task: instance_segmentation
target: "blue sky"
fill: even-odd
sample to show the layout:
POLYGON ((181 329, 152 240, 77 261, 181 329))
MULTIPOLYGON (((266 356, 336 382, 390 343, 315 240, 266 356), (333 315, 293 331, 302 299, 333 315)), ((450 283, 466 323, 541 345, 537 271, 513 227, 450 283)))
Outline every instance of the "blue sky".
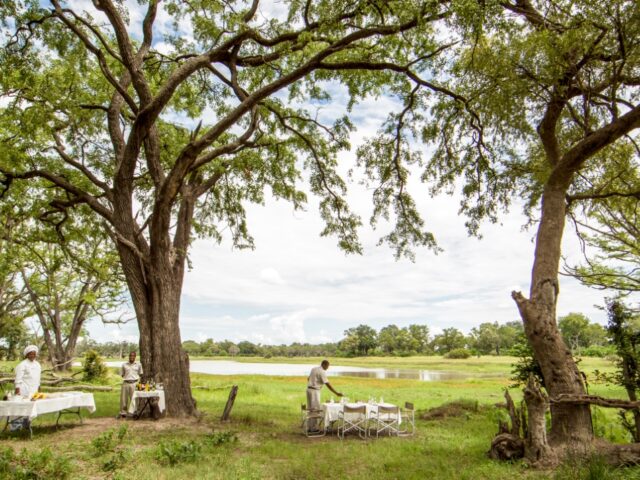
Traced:
MULTIPOLYGON (((383 232, 373 232, 365 226, 360 234, 365 249, 362 256, 346 256, 336 248, 336 239, 319 237, 322 226, 313 197, 305 212, 294 212, 290 205, 270 199, 265 206, 248 207, 249 226, 257 244, 255 251, 233 250, 228 242, 218 245, 212 241, 198 240, 190 252, 193 269, 186 274, 181 305, 181 329, 183 339, 248 340, 256 343, 277 344, 297 341, 314 343, 340 340, 344 330, 362 323, 378 329, 392 323, 402 327, 412 323, 427 324, 433 334, 453 325, 465 332, 483 322, 505 322, 519 319, 518 313, 509 293, 515 289, 528 293, 534 246, 532 240, 535 231, 522 231, 521 227, 526 221, 517 206, 497 224, 483 226, 483 239, 469 238, 464 228, 464 219, 457 215, 459 199, 454 196, 428 197, 426 185, 413 184, 413 193, 427 222, 427 228, 433 232, 444 251, 438 255, 426 250, 417 250, 415 263, 405 260, 395 261, 389 248, 375 246, 383 232)), ((604 322, 604 314, 593 306, 602 305, 604 293, 580 286, 574 279, 562 278, 558 309, 559 316, 574 311, 584 313, 595 321, 604 322)), ((352 152, 368 136, 375 135, 376 129, 394 104, 393 99, 367 99, 350 115, 358 130, 352 137, 352 152)), ((91 337, 99 341, 138 340, 135 322, 119 327, 92 321, 88 326, 91 337)), ((359 185, 350 184, 351 207, 366 221, 371 211, 370 194, 359 185)), ((322 106, 319 116, 333 119, 345 111, 345 96, 335 89, 333 102, 322 106)), ((579 261, 579 247, 569 227, 565 235, 564 251, 570 261, 579 261)), ((283 14, 283 2, 262 2, 261 14, 264 18, 283 14)), ((131 10, 131 32, 138 30, 142 16, 136 2, 126 1, 131 10)), ((157 23, 160 29, 171 24, 171 19, 161 10, 157 23)), ((68 4, 93 10, 88 0, 71 0, 68 4)), ((342 155, 346 170, 353 162, 353 153, 342 155)), ((187 36, 189 27, 183 22, 181 26, 187 36)), ((156 42, 155 48, 169 48, 156 42)))

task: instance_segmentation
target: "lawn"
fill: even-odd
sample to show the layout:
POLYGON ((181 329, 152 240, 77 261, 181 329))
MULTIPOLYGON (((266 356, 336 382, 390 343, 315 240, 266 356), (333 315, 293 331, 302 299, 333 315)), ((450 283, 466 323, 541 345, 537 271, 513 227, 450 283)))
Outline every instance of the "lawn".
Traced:
MULTIPOLYGON (((194 396, 203 415, 199 420, 117 421, 119 391, 94 393, 97 409, 81 426, 70 417, 58 432, 52 427, 56 417, 49 415, 36 419, 34 440, 28 440, 18 435, 3 434, 3 444, 18 452, 27 446, 32 452, 54 451, 52 462, 62 459, 61 469, 68 472, 71 479, 256 479, 431 479, 549 479, 580 478, 582 474, 568 467, 556 472, 532 471, 520 463, 509 464, 490 461, 485 454, 504 411, 494 406, 503 400, 503 391, 509 384, 510 358, 486 357, 459 361, 432 357, 349 359, 350 365, 439 370, 467 370, 480 373, 503 374, 460 381, 427 382, 408 380, 334 377, 331 382, 353 400, 384 396, 385 401, 401 404, 412 400, 420 414, 451 402, 460 402, 463 408, 445 410, 450 416, 417 420, 417 433, 414 437, 371 440, 348 439, 341 441, 334 436, 312 439, 301 436, 299 426, 300 406, 305 400, 305 379, 301 377, 267 376, 220 376, 193 374, 194 396), (239 391, 230 422, 222 423, 218 420, 232 385, 238 385, 239 391), (124 424, 120 439, 116 435, 124 424)), ((615 440, 623 437, 612 412, 597 410, 595 427, 601 435, 615 440)), ((602 385, 593 385, 590 392, 615 397, 624 397, 622 390, 602 385)), ((592 359, 581 364, 587 371, 612 368, 605 360, 592 359)), ((610 472, 612 478, 640 478, 640 470, 627 469, 623 472, 610 472)), ((112 377, 111 382, 116 386, 118 378, 112 377)), ((323 399, 328 399, 331 394, 325 391, 323 399)), ((339 358, 335 364, 348 364, 339 358)), ((0 479, 2 475, 2 462, 0 457, 0 479)), ((518 390, 511 392, 518 399, 518 390)))

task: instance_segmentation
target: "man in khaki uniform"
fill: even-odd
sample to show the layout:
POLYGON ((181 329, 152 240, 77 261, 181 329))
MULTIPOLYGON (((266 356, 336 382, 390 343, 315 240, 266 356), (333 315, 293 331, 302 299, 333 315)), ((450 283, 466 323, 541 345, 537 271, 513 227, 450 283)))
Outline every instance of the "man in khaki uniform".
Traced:
POLYGON ((119 417, 121 418, 126 417, 129 405, 132 400, 133 395, 135 391, 135 386, 140 380, 143 373, 142 365, 136 361, 136 352, 132 351, 129 355, 129 361, 122 364, 120 373, 123 379, 121 390, 120 409, 119 417))
MULTIPOLYGON (((326 359, 321 362, 321 365, 312 369, 308 378, 308 383, 306 392, 308 409, 313 410, 320 410, 320 395, 322 387, 326 385, 330 391, 339 397, 343 396, 342 392, 337 392, 331 385, 328 380, 326 372, 330 366, 330 362, 326 359)), ((309 430, 313 431, 318 429, 316 419, 310 419, 309 426, 309 430)))

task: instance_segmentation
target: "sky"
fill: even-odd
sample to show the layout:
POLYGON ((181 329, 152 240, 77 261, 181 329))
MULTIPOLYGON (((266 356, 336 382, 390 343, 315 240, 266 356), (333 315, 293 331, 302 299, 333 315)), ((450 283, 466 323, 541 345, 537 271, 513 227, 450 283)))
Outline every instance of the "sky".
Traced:
MULTIPOLYGON (((426 249, 416 249, 415 263, 405 259, 396 261, 390 248, 375 246, 383 231, 374 232, 366 226, 360 231, 364 254, 347 256, 337 248, 335 239, 318 236, 323 227, 315 199, 311 197, 306 211, 295 211, 285 202, 268 199, 265 206, 248 206, 248 225, 255 240, 256 250, 234 250, 228 242, 219 245, 211 240, 196 240, 190 252, 192 268, 186 275, 182 296, 180 322, 182 339, 249 341, 262 344, 315 343, 339 341, 346 329, 365 323, 378 330, 388 325, 426 324, 434 335, 451 326, 467 333, 482 322, 508 322, 520 318, 510 295, 511 290, 521 290, 527 296, 533 256, 535 230, 522 231, 526 221, 517 205, 496 224, 484 224, 481 239, 467 237, 463 219, 458 214, 459 197, 445 195, 430 199, 425 185, 413 184, 412 189, 420 209, 443 251, 437 255, 426 249)), ((557 314, 582 312, 595 322, 604 323, 604 313, 594 306, 603 304, 603 292, 586 288, 571 278, 562 278, 557 314)), ((390 98, 369 99, 352 112, 351 118, 358 130, 352 137, 352 151, 341 158, 345 166, 353 162, 353 153, 364 138, 373 135, 393 103, 390 98)), ((134 321, 122 326, 104 325, 95 320, 88 323, 89 336, 98 341, 137 341, 138 332, 134 321)), ((370 193, 361 186, 352 182, 349 196, 352 207, 366 221, 371 211, 370 193)), ((318 111, 321 118, 334 118, 344 111, 345 93, 334 88, 334 101, 318 111)), ((569 227, 565 233, 564 252, 570 262, 581 259, 577 243, 569 227)), ((260 12, 266 17, 278 15, 279 2, 262 2, 272 10, 260 12)), ((131 30, 140 24, 142 15, 134 9, 131 15, 131 30)), ((157 25, 167 24, 171 21, 162 11, 157 25)), ((74 0, 71 4, 89 6, 88 0, 74 0)), ((158 43, 155 48, 166 48, 158 43)))

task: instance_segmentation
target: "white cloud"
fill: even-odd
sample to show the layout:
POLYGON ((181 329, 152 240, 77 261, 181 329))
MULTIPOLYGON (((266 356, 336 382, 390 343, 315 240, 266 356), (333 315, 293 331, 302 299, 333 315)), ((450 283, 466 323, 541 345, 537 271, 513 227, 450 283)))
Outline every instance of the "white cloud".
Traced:
POLYGON ((260 273, 260 278, 267 283, 279 285, 284 285, 285 283, 281 276, 279 272, 274 268, 269 267, 261 270, 260 273))

